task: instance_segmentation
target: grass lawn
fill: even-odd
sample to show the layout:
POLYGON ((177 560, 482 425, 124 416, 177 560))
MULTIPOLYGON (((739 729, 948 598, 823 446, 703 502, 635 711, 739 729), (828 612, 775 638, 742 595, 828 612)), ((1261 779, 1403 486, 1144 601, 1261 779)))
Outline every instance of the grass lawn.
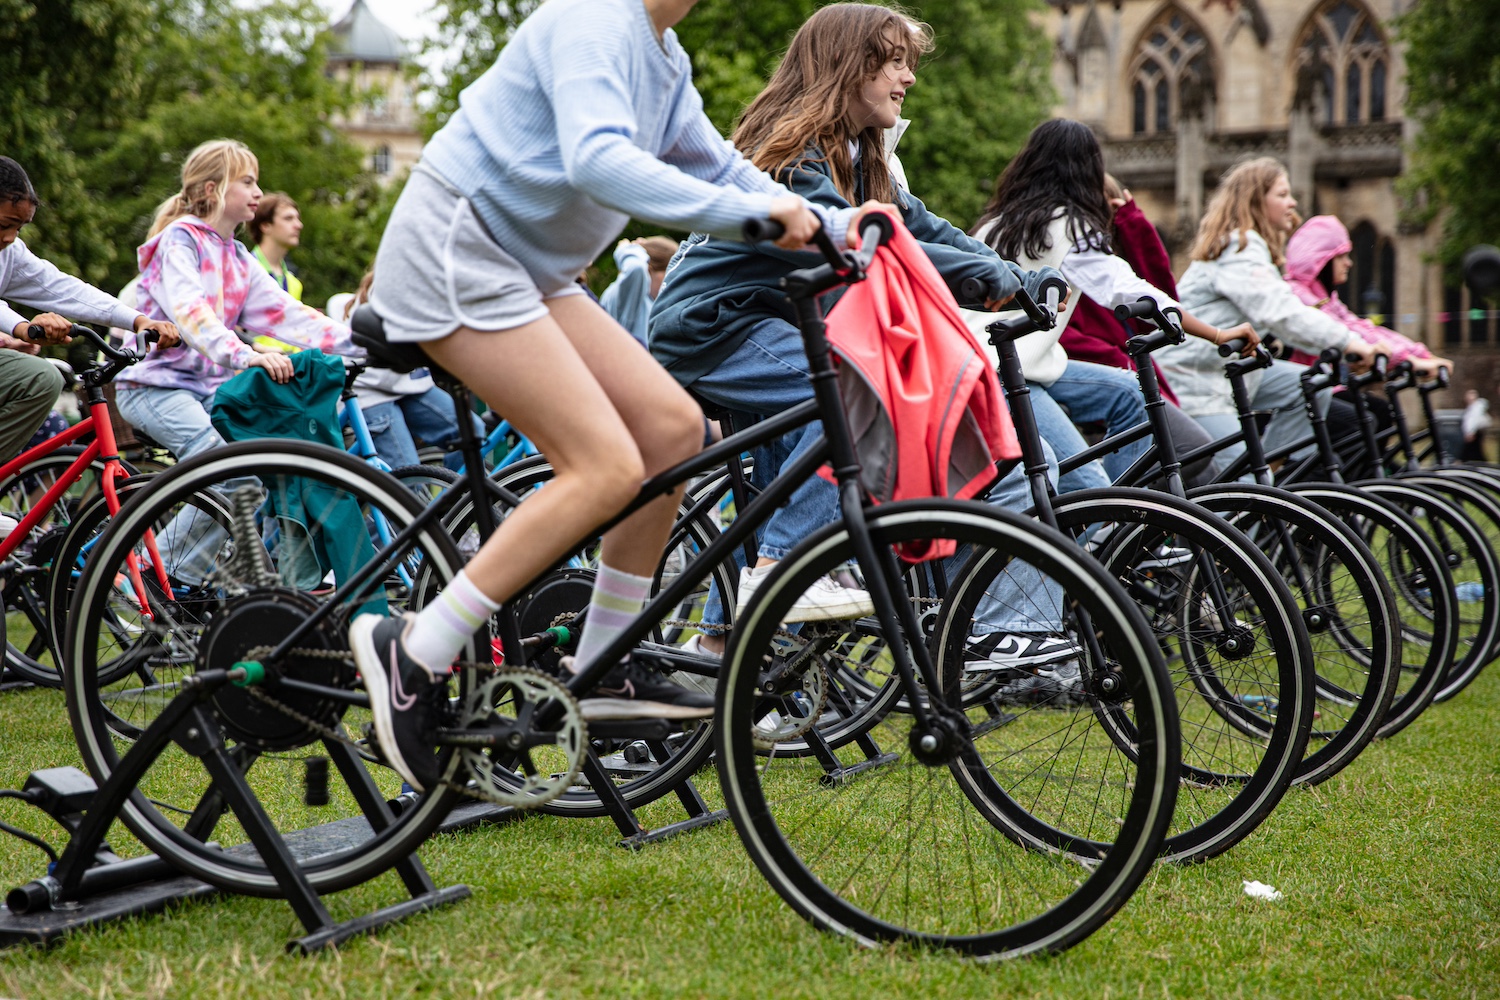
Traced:
MULTIPOLYGON (((1293 790, 1262 830, 1221 858, 1192 868, 1158 868, 1122 912, 1090 939, 1063 955, 987 966, 907 949, 864 950, 810 928, 764 885, 727 824, 633 853, 619 849, 609 821, 546 817, 436 839, 422 854, 439 885, 465 881, 475 896, 310 960, 286 957, 281 946, 300 928, 284 901, 218 898, 80 935, 49 951, 22 949, 0 954, 0 996, 56 1000, 66 997, 470 997, 887 997, 1250 998, 1492 998, 1500 996, 1500 673, 1492 670, 1452 704, 1437 706, 1392 741, 1372 747, 1344 773, 1320 788, 1293 790), (1270 883, 1285 893, 1279 903, 1250 899, 1241 890, 1248 878, 1270 883)), ((57 692, 29 691, 0 695, 0 787, 19 787, 29 769, 78 761, 57 692)), ((390 875, 327 901, 341 920, 402 898, 390 875)), ((31 846, 0 836, 0 886, 9 888, 40 873, 42 855, 31 846)), ((45 818, 0 800, 0 818, 56 839, 45 818)), ((643 813, 647 824, 671 822, 675 807, 661 803, 643 813)), ((699 779, 707 794, 716 782, 708 772, 699 779)))

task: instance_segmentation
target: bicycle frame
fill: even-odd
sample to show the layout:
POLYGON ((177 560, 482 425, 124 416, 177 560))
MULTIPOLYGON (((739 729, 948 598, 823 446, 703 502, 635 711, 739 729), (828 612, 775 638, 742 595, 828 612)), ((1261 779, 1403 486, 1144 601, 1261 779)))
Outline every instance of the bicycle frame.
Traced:
MULTIPOLYGON (((748 428, 646 481, 636 497, 618 516, 567 546, 570 552, 694 477, 814 420, 823 421, 824 435, 793 466, 780 474, 690 565, 710 567, 728 558, 817 468, 830 463, 838 488, 841 512, 882 629, 890 636, 923 634, 911 605, 895 599, 892 588, 902 577, 892 553, 875 548, 864 517, 865 496, 859 483, 860 466, 842 404, 818 296, 829 289, 863 279, 867 258, 840 253, 823 232, 817 241, 829 263, 793 272, 785 280, 808 358, 814 398, 748 428)), ((463 491, 473 497, 476 525, 482 539, 496 530, 491 506, 479 499, 491 495, 472 424, 460 420, 461 449, 468 471, 283 640, 263 660, 275 664, 337 607, 363 600, 404 557, 406 546, 463 491)), ((568 679, 567 686, 576 696, 590 691, 663 617, 678 606, 703 575, 686 570, 650 601, 631 627, 611 642, 591 664, 568 679)), ((903 682, 914 691, 919 672, 928 690, 942 690, 929 650, 923 642, 887 644, 903 682)), ((918 732, 933 732, 936 716, 964 718, 961 711, 939 700, 911 699, 918 732)), ((498 637, 507 656, 523 660, 526 645, 509 604, 499 613, 498 637)), ((889 234, 889 219, 874 213, 865 219, 862 243, 870 257, 889 234)), ((443 375, 444 389, 453 394, 459 412, 466 412, 471 397, 462 384, 443 375)))

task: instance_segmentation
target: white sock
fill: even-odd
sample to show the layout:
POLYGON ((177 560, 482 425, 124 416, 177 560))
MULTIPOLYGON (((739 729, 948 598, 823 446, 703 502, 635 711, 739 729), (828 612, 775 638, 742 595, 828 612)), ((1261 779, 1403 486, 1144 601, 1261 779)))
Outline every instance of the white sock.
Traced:
POLYGON ((451 672, 452 661, 480 627, 501 606, 482 593, 464 571, 460 571, 433 603, 418 613, 405 639, 406 652, 439 678, 451 672))
POLYGON ((582 635, 573 663, 574 671, 585 669, 616 637, 623 633, 644 607, 653 579, 623 572, 601 564, 588 608, 582 635))

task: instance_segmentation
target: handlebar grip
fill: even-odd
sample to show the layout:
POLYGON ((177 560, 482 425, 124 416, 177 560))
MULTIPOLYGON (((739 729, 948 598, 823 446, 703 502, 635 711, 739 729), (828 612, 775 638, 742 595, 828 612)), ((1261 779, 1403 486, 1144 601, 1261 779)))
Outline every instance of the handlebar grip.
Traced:
POLYGON ((1445 388, 1449 387, 1451 375, 1449 367, 1445 365, 1438 368, 1436 378, 1439 388, 1445 388))
POLYGON ((747 243, 773 242, 782 238, 785 233, 785 227, 778 221, 771 219, 750 218, 742 224, 742 233, 747 243))
POLYGON ((1247 338, 1237 338, 1230 341, 1218 345, 1218 354, 1222 357, 1227 357, 1242 353, 1247 347, 1249 342, 1247 338))
POLYGON ((964 302, 985 302, 987 293, 987 284, 980 279, 971 277, 962 280, 959 287, 960 298, 964 302))
POLYGON ((1156 301, 1148 296, 1143 296, 1134 303, 1117 305, 1114 310, 1115 317, 1122 321, 1135 318, 1144 318, 1152 316, 1157 307, 1156 301))
POLYGON ((46 331, 42 326, 35 324, 30 324, 27 329, 27 335, 29 339, 35 342, 41 342, 45 340, 46 336, 46 331))
POLYGON ((861 239, 861 252, 867 252, 872 258, 874 249, 889 242, 894 233, 894 226, 889 216, 884 211, 872 211, 863 216, 858 223, 861 239))

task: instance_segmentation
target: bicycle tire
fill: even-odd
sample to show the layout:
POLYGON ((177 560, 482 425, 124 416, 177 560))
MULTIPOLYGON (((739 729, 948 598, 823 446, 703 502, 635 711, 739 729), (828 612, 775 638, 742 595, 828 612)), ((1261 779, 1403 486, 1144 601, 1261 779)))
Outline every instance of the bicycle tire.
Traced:
MULTIPOLYGON (((912 501, 887 504, 866 512, 870 535, 879 549, 906 541, 944 538, 1014 555, 1060 579, 1110 648, 1120 654, 1119 676, 1140 721, 1138 754, 1110 754, 1113 767, 1128 769, 1130 779, 1114 787, 1119 819, 1089 865, 1079 865, 1075 850, 1018 845, 1011 832, 981 817, 1006 793, 991 777, 985 760, 967 734, 958 736, 952 761, 922 764, 904 739, 893 743, 899 758, 827 789, 818 787, 816 762, 766 753, 755 744, 751 727, 763 707, 756 690, 763 656, 778 630, 781 614, 815 579, 855 556, 848 529, 840 522, 801 542, 759 586, 731 642, 719 688, 718 766, 727 806, 743 844, 759 870, 792 908, 815 925, 868 945, 901 940, 990 960, 1066 948, 1091 934, 1123 906, 1153 864, 1175 802, 1178 739, 1169 682, 1145 621, 1119 586, 1064 537, 1017 515, 969 502, 912 501), (913 809, 919 781, 926 799, 913 809), (898 828, 904 804, 906 827, 898 828)), ((884 726, 911 726, 911 716, 891 715, 884 726)), ((946 681, 942 697, 957 706, 957 686, 946 681)))

